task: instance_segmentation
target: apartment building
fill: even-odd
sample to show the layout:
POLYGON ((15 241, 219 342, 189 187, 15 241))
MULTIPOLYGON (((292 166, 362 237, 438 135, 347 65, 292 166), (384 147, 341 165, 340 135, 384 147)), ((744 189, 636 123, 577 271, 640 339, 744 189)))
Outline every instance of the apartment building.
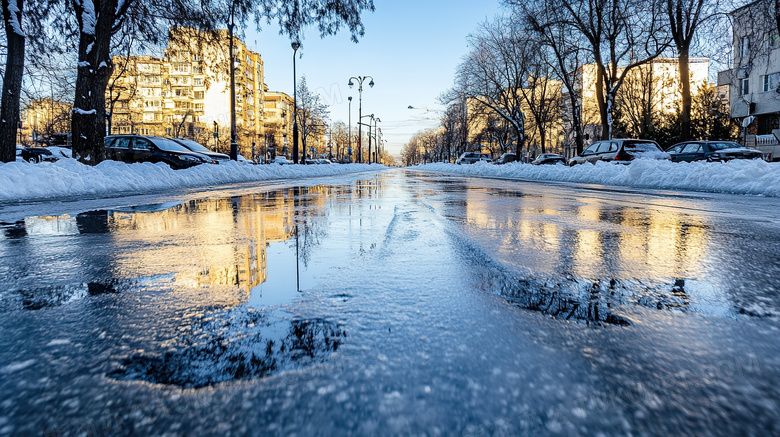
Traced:
MULTIPOLYGON (((680 110, 681 88, 679 77, 679 66, 677 58, 657 58, 652 61, 631 69, 626 76, 619 92, 618 99, 632 102, 632 105, 622 108, 620 123, 631 127, 633 120, 643 118, 642 110, 657 114, 675 114, 680 110)), ((575 82, 577 86, 576 90, 581 106, 581 124, 588 143, 597 140, 601 135, 601 121, 596 94, 597 64, 586 64, 578 70, 575 82)), ((705 58, 689 58, 689 65, 691 90, 692 95, 709 86, 708 82, 709 60, 705 58)), ((576 154, 574 147, 574 137, 571 123, 568 119, 571 113, 571 102, 568 96, 564 96, 564 103, 567 122, 564 129, 566 133, 566 156, 576 154)), ((634 130, 641 130, 642 126, 633 126, 634 130)))
POLYGON ((718 86, 729 87, 729 101, 731 117, 736 119, 743 125, 743 140, 749 146, 757 147, 765 153, 765 158, 769 160, 780 160, 780 49, 780 37, 775 19, 774 3, 767 0, 759 0, 732 11, 733 27, 733 55, 732 68, 718 74, 718 86))
POLYGON ((265 132, 266 132, 264 145, 269 158, 273 158, 277 155, 289 155, 291 151, 292 139, 292 131, 294 107, 294 101, 292 97, 282 92, 274 92, 266 90, 264 94, 264 112, 265 132))
POLYGON ((22 121, 22 127, 19 133, 21 139, 21 143, 33 142, 46 139, 57 133, 65 133, 70 132, 72 108, 72 102, 64 102, 51 98, 41 98, 33 100, 25 105, 20 118, 22 121))
MULTIPOLYGON (((112 134, 136 133, 140 134, 191 138, 213 149, 225 152, 229 151, 231 102, 230 98, 229 51, 227 31, 219 30, 207 40, 192 38, 172 38, 162 57, 144 56, 114 57, 115 71, 109 82, 106 96, 112 134)), ((264 102, 263 63, 260 54, 248 49, 238 38, 234 38, 234 55, 236 134, 240 153, 246 157, 254 156, 257 152, 256 144, 264 141, 264 102)), ((172 33, 191 33, 196 31, 185 29, 171 29, 172 33)))

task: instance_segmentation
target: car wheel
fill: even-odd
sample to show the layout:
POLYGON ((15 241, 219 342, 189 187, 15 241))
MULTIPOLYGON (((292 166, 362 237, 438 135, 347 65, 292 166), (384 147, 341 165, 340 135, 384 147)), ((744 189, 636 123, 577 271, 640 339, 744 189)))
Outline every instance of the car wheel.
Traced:
POLYGON ((41 158, 40 155, 32 155, 29 160, 29 162, 34 163, 39 163, 41 162, 41 158))

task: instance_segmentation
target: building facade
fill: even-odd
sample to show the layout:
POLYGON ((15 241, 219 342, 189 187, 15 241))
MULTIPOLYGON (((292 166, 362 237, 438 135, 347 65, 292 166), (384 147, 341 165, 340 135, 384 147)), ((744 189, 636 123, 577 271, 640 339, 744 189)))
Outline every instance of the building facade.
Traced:
MULTIPOLYGON (((681 85, 679 77, 679 66, 677 58, 656 58, 651 62, 632 68, 626 75, 616 97, 617 103, 620 107, 618 122, 634 131, 640 132, 653 126, 642 125, 642 121, 651 120, 653 114, 671 115, 680 111, 681 93, 681 85)), ((596 95, 597 71, 597 64, 586 64, 578 70, 576 80, 576 93, 581 104, 581 123, 587 144, 601 138, 601 119, 596 95)), ((691 92, 695 95, 699 90, 708 88, 709 59, 705 58, 689 58, 689 64, 691 92)), ((572 156, 576 154, 576 149, 572 124, 568 121, 565 127, 566 137, 565 156, 572 156)), ((564 96, 566 119, 571 118, 571 102, 568 96, 564 96)))
MULTIPOLYGON (((110 115, 110 134, 136 134, 190 138, 216 151, 228 152, 231 138, 231 113, 228 39, 226 30, 217 31, 209 39, 197 38, 197 34, 190 39, 181 36, 195 31, 184 29, 171 29, 178 34, 171 38, 163 57, 142 56, 114 57, 115 70, 107 89, 107 109, 110 115)), ((264 102, 263 63, 260 54, 248 49, 238 38, 234 38, 234 55, 236 134, 239 151, 245 157, 256 157, 258 152, 257 145, 264 142, 264 102)))
POLYGON ((72 103, 59 101, 51 98, 41 98, 29 102, 22 111, 21 117, 22 123, 22 127, 19 133, 22 144, 40 142, 51 138, 54 134, 70 132, 72 103))
POLYGON ((271 159, 278 155, 289 156, 292 150, 292 131, 294 107, 294 99, 285 93, 279 92, 265 91, 264 109, 265 137, 264 148, 268 158, 271 159))
POLYGON ((718 85, 729 87, 729 101, 731 116, 743 125, 743 141, 749 146, 756 147, 765 152, 765 159, 780 160, 780 73, 780 37, 775 19, 774 2, 759 0, 731 12, 733 25, 733 39, 732 43, 733 57, 731 69, 718 73, 718 85))

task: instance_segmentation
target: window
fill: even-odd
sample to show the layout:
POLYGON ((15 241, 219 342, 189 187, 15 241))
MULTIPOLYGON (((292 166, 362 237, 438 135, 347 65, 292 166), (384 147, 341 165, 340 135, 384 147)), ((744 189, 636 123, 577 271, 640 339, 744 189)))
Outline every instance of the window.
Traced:
POLYGON ((202 86, 204 83, 204 79, 202 78, 194 78, 193 81, 193 85, 196 86, 202 86))
POLYGON ((768 47, 771 49, 780 47, 780 33, 778 33, 777 29, 774 29, 769 32, 767 39, 768 39, 768 47))
POLYGON ((684 149, 683 148, 682 153, 697 153, 700 151, 701 145, 695 143, 691 143, 686 145, 684 149))
POLYGON ((750 37, 745 36, 747 37, 742 37, 740 41, 739 53, 740 57, 744 57, 749 55, 750 53, 750 37))
POLYGON ((113 147, 117 148, 128 149, 129 148, 130 138, 125 137, 123 138, 117 138, 113 145, 113 147))
POLYGON ((202 103, 195 103, 194 105, 194 109, 197 111, 204 111, 204 104, 202 103))
POLYGON ((204 99, 204 91, 195 91, 194 94, 194 98, 197 99, 204 99))
POLYGON ((750 93, 749 86, 749 80, 750 79, 746 78, 741 80, 741 84, 740 82, 741 87, 740 91, 741 95, 746 95, 750 93))
POLYGON ((762 76, 762 86, 763 92, 776 91, 780 82, 780 73, 775 73, 762 76))
POLYGON ((203 67, 199 66, 194 66, 193 68, 193 72, 196 74, 202 74, 203 72, 203 67))
MULTIPOLYGON (((133 149, 138 150, 150 150, 153 148, 152 147, 151 143, 147 140, 140 138, 136 138, 134 141, 133 145, 133 149)), ((145 135, 148 135, 148 129, 139 129, 140 132, 145 135)))

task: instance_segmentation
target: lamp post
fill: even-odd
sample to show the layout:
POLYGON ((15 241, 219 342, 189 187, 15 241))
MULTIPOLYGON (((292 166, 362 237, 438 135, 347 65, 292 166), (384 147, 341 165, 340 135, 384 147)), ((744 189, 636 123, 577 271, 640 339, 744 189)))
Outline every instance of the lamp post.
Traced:
POLYGON ((371 161, 371 142, 372 138, 371 129, 371 122, 374 118, 374 114, 367 114, 366 116, 362 116, 361 119, 364 118, 369 118, 369 122, 367 124, 360 122, 358 126, 367 125, 369 129, 368 138, 369 141, 368 146, 368 162, 370 165, 371 161))
POLYGON ((378 130, 377 123, 382 121, 379 117, 375 118, 372 115, 372 118, 374 122, 374 131, 375 139, 374 144, 375 142, 374 153, 374 161, 375 163, 379 163, 379 158, 382 156, 377 152, 379 152, 379 148, 380 144, 378 140, 378 130))
POLYGON ((293 163, 298 164, 298 155, 299 151, 298 146, 298 136, 297 113, 297 91, 296 68, 296 63, 295 59, 297 50, 299 49, 301 45, 299 41, 295 41, 290 44, 294 51, 293 58, 294 99, 293 126, 293 155, 292 157, 293 163))
POLYGON ((350 77, 348 84, 351 89, 354 86, 353 79, 357 81, 359 86, 358 90, 359 92, 359 122, 358 151, 358 162, 362 163, 362 129, 361 125, 362 115, 362 92, 363 88, 362 85, 364 80, 368 78, 370 79, 369 86, 373 88, 374 82, 372 76, 359 76, 355 77, 350 77))
POLYGON ((235 1, 231 2, 230 21, 228 28, 229 32, 229 53, 230 83, 230 102, 231 110, 230 114, 231 130, 230 159, 236 161, 238 153, 238 145, 236 141, 235 99, 235 77, 234 73, 235 67, 234 63, 233 44, 234 14, 235 1))
POLYGON ((348 150, 347 150, 350 157, 350 162, 351 160, 351 106, 352 96, 349 96, 348 99, 348 150))

